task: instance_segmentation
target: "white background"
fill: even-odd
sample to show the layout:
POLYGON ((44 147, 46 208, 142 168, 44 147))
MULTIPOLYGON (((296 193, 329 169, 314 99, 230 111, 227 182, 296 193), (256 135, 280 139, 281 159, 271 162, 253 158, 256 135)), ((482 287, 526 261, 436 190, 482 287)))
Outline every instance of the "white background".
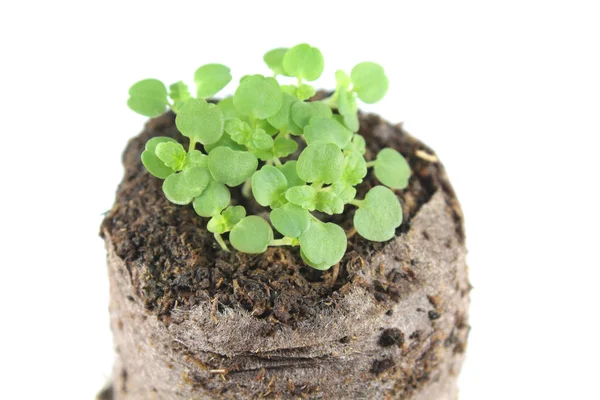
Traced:
POLYGON ((231 66, 235 79, 247 73, 267 73, 261 55, 271 48, 307 42, 322 49, 327 67, 317 86, 332 88, 334 71, 367 59, 383 64, 390 78, 390 90, 382 102, 367 108, 394 122, 404 121, 406 129, 436 149, 447 168, 465 211, 472 284, 471 333, 467 359, 460 382, 462 399, 598 399, 598 302, 599 255, 598 136, 600 132, 600 15, 597 1, 313 1, 212 1, 185 2, 3 1, 0 6, 0 79, 1 83, 0 160, 2 173, 0 263, 0 376, 2 399, 91 399, 108 378, 113 357, 107 310, 108 296, 103 244, 97 234, 103 211, 110 209, 121 174, 120 154, 127 140, 140 131, 145 119, 126 109, 128 87, 140 78, 155 77, 169 83, 183 78, 189 83, 197 66, 215 61, 231 66))

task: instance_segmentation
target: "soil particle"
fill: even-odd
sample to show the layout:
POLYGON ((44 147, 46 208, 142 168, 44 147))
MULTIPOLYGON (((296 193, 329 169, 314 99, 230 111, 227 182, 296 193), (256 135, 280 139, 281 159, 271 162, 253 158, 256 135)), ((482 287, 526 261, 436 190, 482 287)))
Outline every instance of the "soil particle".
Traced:
POLYGON ((378 375, 392 368, 396 365, 393 359, 391 358, 385 358, 383 359, 375 360, 372 365, 370 372, 373 374, 378 375))
POLYGON ((383 347, 390 347, 395 345, 402 346, 404 342, 404 334, 397 328, 388 328, 383 331, 379 339, 378 344, 383 347))
POLYGON ((431 321, 436 320, 440 318, 441 316, 441 315, 438 311, 434 310, 430 310, 428 313, 428 316, 431 321))

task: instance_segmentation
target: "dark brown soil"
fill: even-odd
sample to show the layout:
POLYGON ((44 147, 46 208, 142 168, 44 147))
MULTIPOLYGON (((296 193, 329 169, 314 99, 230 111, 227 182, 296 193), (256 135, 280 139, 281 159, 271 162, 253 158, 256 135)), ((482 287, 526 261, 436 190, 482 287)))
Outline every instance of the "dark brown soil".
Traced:
MULTIPOLYGON (((379 302, 393 301, 398 296, 387 283, 402 279, 412 279, 410 270, 400 276, 394 273, 368 284, 356 272, 369 267, 365 261, 382 249, 383 244, 370 242, 355 234, 349 238, 347 253, 338 265, 323 273, 308 267, 302 262, 297 249, 286 247, 269 248, 263 255, 251 255, 235 252, 223 252, 215 241, 213 235, 205 229, 207 219, 198 216, 191 206, 177 206, 166 200, 161 189, 162 181, 149 175, 141 164, 140 155, 147 140, 155 136, 170 136, 187 146, 187 140, 180 135, 174 124, 174 114, 168 113, 149 122, 143 133, 130 141, 124 154, 125 177, 118 190, 115 204, 102 223, 101 236, 110 235, 118 254, 126 263, 137 294, 147 309, 153 311, 168 323, 170 310, 174 307, 191 307, 201 302, 211 302, 218 308, 241 306, 258 318, 266 318, 275 323, 294 324, 328 307, 335 307, 336 299, 352 286, 362 286, 368 289, 379 302)), ((394 147, 407 158, 413 172, 408 189, 396 193, 403 206, 404 221, 397 231, 397 235, 407 231, 413 216, 439 187, 452 194, 448 198, 455 199, 451 188, 442 177, 442 167, 434 160, 427 160, 416 154, 419 150, 431 155, 433 151, 405 133, 400 125, 394 127, 396 134, 387 138, 375 135, 378 125, 388 124, 375 115, 361 115, 360 132, 368 143, 367 159, 371 160, 382 147, 394 147)), ((343 227, 351 234, 354 207, 347 206, 346 213, 329 218, 343 227)), ((250 213, 265 212, 256 204, 248 204, 237 188, 232 193, 232 203, 246 205, 250 213)), ((371 171, 358 189, 360 198, 377 183, 371 171)), ((458 206, 449 203, 456 217, 458 236, 463 238, 458 206)), ((375 374, 389 367, 383 360, 381 365, 373 366, 375 374)))

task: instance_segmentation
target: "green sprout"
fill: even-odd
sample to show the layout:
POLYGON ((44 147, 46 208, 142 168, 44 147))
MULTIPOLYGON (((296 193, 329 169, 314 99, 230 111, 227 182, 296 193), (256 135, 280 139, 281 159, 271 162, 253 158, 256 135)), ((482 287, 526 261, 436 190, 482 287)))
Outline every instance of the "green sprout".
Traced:
POLYGON ((190 142, 183 144, 169 137, 154 137, 147 142, 141 156, 142 163, 152 176, 164 180, 162 188, 167 200, 179 205, 191 204, 198 216, 208 219, 206 229, 214 234, 216 242, 225 251, 229 251, 228 243, 239 252, 259 254, 274 246, 299 247, 299 253, 306 264, 322 271, 340 262, 346 252, 348 236, 342 227, 327 221, 324 216, 345 213, 350 206, 357 207, 353 221, 356 232, 367 240, 381 242, 391 240, 402 222, 402 208, 395 191, 408 187, 411 170, 405 158, 394 149, 384 148, 371 160, 365 159, 367 144, 359 133, 358 100, 370 104, 381 100, 387 92, 388 80, 382 67, 372 62, 360 62, 348 74, 341 70, 336 71, 336 91, 324 100, 308 101, 316 92, 310 83, 319 78, 324 70, 324 58, 319 50, 305 43, 289 48, 278 48, 265 53, 264 60, 274 76, 244 75, 233 95, 216 102, 208 99, 218 94, 232 79, 229 67, 219 64, 207 64, 197 69, 194 75, 195 93, 182 80, 167 86, 157 79, 144 79, 130 87, 128 106, 141 115, 155 118, 170 108, 176 115, 175 122, 178 129, 190 142), (248 215, 242 205, 232 205, 230 188, 241 187, 242 195, 265 208, 264 216, 248 215), (363 199, 357 199, 357 188, 367 176, 370 168, 381 185, 371 188, 363 199))

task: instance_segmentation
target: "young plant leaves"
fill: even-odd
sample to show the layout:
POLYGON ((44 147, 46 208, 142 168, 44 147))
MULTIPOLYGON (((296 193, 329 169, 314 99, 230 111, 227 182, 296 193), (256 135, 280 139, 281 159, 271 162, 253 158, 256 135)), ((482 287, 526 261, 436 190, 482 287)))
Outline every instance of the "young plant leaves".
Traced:
POLYGON ((184 169, 188 169, 194 167, 199 167, 208 168, 208 156, 197 150, 193 150, 188 152, 185 158, 185 162, 183 168, 184 169))
POLYGON ((291 203, 287 203, 281 207, 273 209, 270 214, 271 221, 276 230, 286 237, 297 238, 309 228, 310 219, 310 215, 309 211, 291 203))
POLYGON ((217 233, 221 234, 229 231, 239 222, 246 216, 246 209, 242 206, 230 206, 224 211, 219 215, 216 215, 211 218, 207 224, 207 228, 210 232, 217 233))
POLYGON ((297 167, 297 172, 299 177, 306 182, 317 182, 330 184, 340 179, 344 169, 344 157, 339 147, 334 144, 320 141, 315 141, 306 147, 299 157, 297 167))
POLYGON ((401 154, 395 150, 390 148, 384 148, 379 152, 375 161, 374 169, 375 175, 380 182, 389 187, 395 189, 403 189, 407 187, 411 172, 409 164, 401 154))
POLYGON ((191 97, 187 86, 183 81, 179 81, 169 86, 169 97, 174 101, 173 110, 176 114, 177 113, 182 104, 191 97))
POLYGON ((296 101, 291 108, 291 112, 293 120, 297 126, 303 129, 309 124, 311 118, 315 117, 332 118, 332 112, 330 108, 325 104, 321 102, 308 102, 296 101))
POLYGON ((386 241, 394 237, 395 230, 402 222, 402 209, 396 195, 389 189, 383 186, 374 186, 367 194, 363 202, 355 213, 354 220, 354 225, 358 233, 368 240, 380 242, 386 241))
POLYGON ((296 151, 298 147, 298 143, 296 141, 280 136, 278 136, 275 140, 273 145, 274 155, 279 158, 288 156, 296 151))
POLYGON ((175 204, 182 205, 188 204, 196 197, 201 195, 208 185, 210 181, 210 175, 206 169, 201 167, 192 167, 181 172, 169 175, 165 180, 162 187, 164 193, 168 200, 175 204))
POLYGON ((283 67, 287 75, 310 81, 313 81, 319 78, 323 71, 324 67, 324 60, 322 54, 318 49, 306 44, 300 44, 289 49, 285 54, 283 58, 283 67))
POLYGON ((167 89, 161 81, 154 79, 146 79, 133 84, 129 90, 129 97, 127 104, 134 112, 149 117, 154 117, 162 114, 165 110, 168 104, 167 93, 167 89))
POLYGON ((351 186, 354 186, 362 182, 367 173, 367 166, 363 156, 359 153, 354 151, 349 151, 345 156, 345 166, 343 174, 341 180, 351 186))
POLYGON ((388 89, 389 82, 382 67, 376 63, 370 62, 363 62, 356 65, 351 72, 351 77, 354 90, 362 101, 368 104, 376 103, 384 97, 388 89))
POLYGON ((219 214, 230 202, 231 196, 228 188, 224 185, 211 180, 211 182, 201 195, 197 197, 193 200, 193 207, 197 214, 202 217, 211 217, 219 214))
POLYGON ((327 143, 332 143, 341 148, 345 148, 350 142, 352 138, 352 132, 333 118, 329 117, 321 117, 317 116, 311 118, 309 124, 304 129, 304 137, 309 145, 317 141, 321 141, 327 143))
POLYGON ((269 206, 276 207, 280 206, 282 203, 282 197, 285 198, 284 195, 287 189, 287 181, 284 174, 280 170, 273 166, 265 165, 260 170, 255 172, 252 177, 252 192, 256 201, 261 205, 265 207, 269 206))
POLYGON ((355 94, 348 91, 345 87, 340 87, 338 91, 338 110, 340 114, 343 117, 344 123, 352 132, 357 132, 359 129, 358 111, 358 107, 356 101, 355 94))
POLYGON ((305 261, 314 268, 321 270, 326 270, 340 261, 344 255, 347 247, 347 240, 346 235, 343 229, 337 225, 332 223, 324 223, 311 219, 309 228, 300 236, 299 241, 301 249, 301 253, 305 261))
POLYGON ((207 64, 198 68, 193 76, 197 87, 197 97, 201 99, 214 96, 230 82, 232 78, 229 68, 221 64, 207 64))
POLYGON ((171 141, 159 143, 156 147, 155 154, 164 164, 166 166, 176 171, 179 171, 183 169, 186 159, 186 152, 181 144, 177 142, 172 142, 171 141))
POLYGON ((297 167, 297 160, 291 160, 278 167, 285 176, 288 184, 288 188, 296 186, 301 186, 306 183, 298 177, 296 166, 297 167))
POLYGON ((287 200, 291 203, 296 205, 304 209, 312 211, 316 209, 316 199, 317 191, 313 187, 305 185, 300 186, 294 186, 289 188, 286 192, 285 196, 287 200))
POLYGON ((233 97, 234 104, 237 110, 243 115, 253 116, 253 118, 266 119, 273 116, 279 111, 282 101, 282 97, 281 90, 277 81, 273 78, 269 78, 259 75, 252 75, 246 77, 242 80, 233 97))
POLYGON ((287 76, 284 70, 283 65, 283 59, 285 54, 288 50, 288 48, 277 48, 265 53, 263 59, 264 61, 270 69, 274 72, 275 76, 280 75, 287 76))
POLYGON ((176 117, 175 121, 177 127, 182 134, 195 142, 199 142, 205 145, 215 143, 222 137, 224 121, 223 115, 220 109, 217 105, 208 103, 202 99, 190 99, 184 103, 176 117))
POLYGON ((258 163, 257 158, 251 153, 239 151, 235 151, 227 147, 217 147, 210 152, 208 156, 208 166, 211 174, 215 181, 220 183, 224 183, 230 187, 238 186, 248 179, 256 170, 258 163))
POLYGON ((300 101, 306 100, 310 98, 315 95, 316 91, 312 85, 306 84, 302 84, 297 87, 296 92, 296 96, 300 101))
POLYGON ((159 143, 177 143, 177 141, 169 137, 154 137, 146 143, 144 152, 142 153, 141 158, 143 164, 151 175, 161 179, 164 179, 175 172, 175 170, 165 165, 163 161, 158 158, 155 152, 159 143))
POLYGON ((293 105, 300 102, 293 96, 287 93, 282 93, 282 101, 281 106, 277 113, 271 117, 267 119, 270 125, 281 131, 285 133, 289 132, 296 135, 300 135, 303 133, 302 128, 298 127, 294 121, 292 117, 291 109, 293 105))
POLYGON ((317 193, 315 205, 317 210, 325 213, 329 215, 336 214, 341 214, 344 209, 344 203, 342 199, 334 192, 329 191, 327 192, 321 192, 317 193))
POLYGON ((259 254, 264 252, 267 248, 269 244, 273 239, 273 232, 268 222, 264 219, 258 216, 253 215, 244 218, 233 227, 229 236, 230 242, 235 249, 242 252, 250 254, 259 254))

